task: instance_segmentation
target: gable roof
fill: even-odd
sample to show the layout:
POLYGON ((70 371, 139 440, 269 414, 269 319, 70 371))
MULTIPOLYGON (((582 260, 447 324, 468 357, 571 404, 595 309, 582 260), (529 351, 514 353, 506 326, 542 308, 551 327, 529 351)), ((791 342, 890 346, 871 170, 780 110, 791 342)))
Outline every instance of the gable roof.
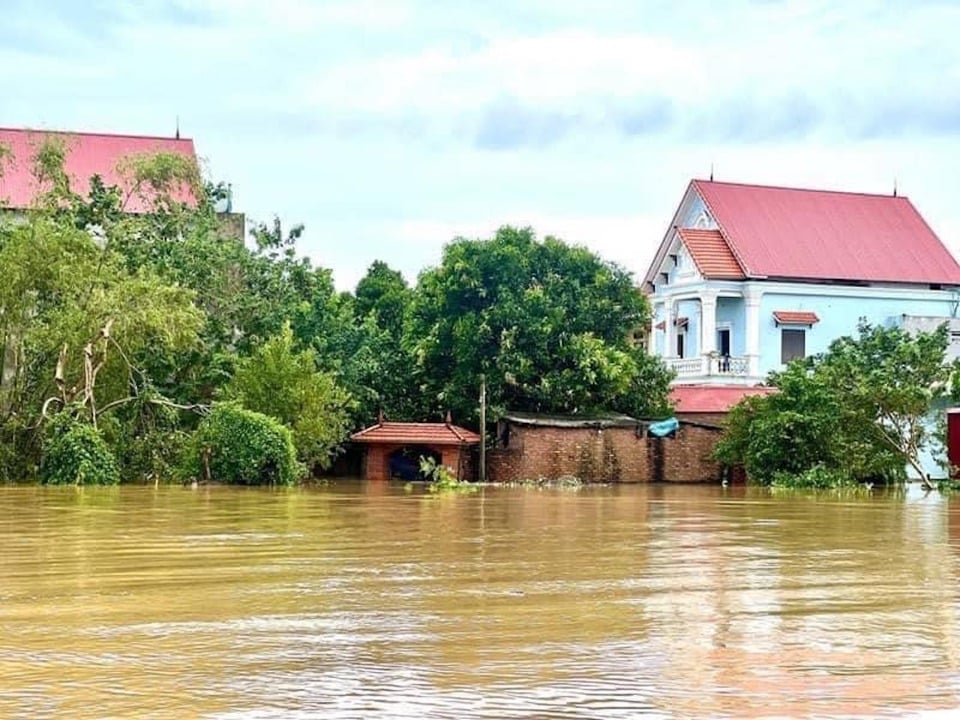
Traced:
POLYGON ((425 423, 383 421, 353 434, 351 440, 364 443, 444 445, 478 444, 481 439, 478 434, 459 426, 448 423, 425 423))
POLYGON ((960 284, 960 266, 906 197, 765 186, 695 180, 690 185, 700 195, 747 277, 950 284, 960 284))
MULTIPOLYGON (((129 156, 153 154, 160 152, 181 155, 197 162, 193 139, 20 129, 0 128, 0 144, 10 151, 10 157, 0 160, 0 205, 15 209, 28 209, 41 191, 33 172, 34 156, 39 146, 46 140, 60 140, 66 145, 65 170, 70 180, 71 190, 84 198, 89 194, 91 176, 100 175, 106 186, 114 185, 129 191, 129 184, 118 170, 119 163, 129 156)), ((145 212, 151 209, 145 199, 132 195, 123 208, 129 212, 145 212)), ((190 203, 194 196, 185 188, 174 194, 175 199, 190 203)))
POLYGON ((684 228, 679 228, 677 231, 701 275, 707 279, 745 279, 745 274, 723 235, 719 230, 711 230, 684 228))

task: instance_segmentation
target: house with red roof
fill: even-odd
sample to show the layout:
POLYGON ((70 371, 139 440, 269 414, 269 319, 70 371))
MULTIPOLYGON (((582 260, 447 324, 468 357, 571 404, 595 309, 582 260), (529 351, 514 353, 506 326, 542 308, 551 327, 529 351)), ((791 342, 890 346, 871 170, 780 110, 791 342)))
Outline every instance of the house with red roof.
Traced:
MULTIPOLYGON (((64 167, 72 191, 83 198, 89 195, 91 177, 98 174, 106 187, 115 186, 120 189, 124 212, 136 214, 149 212, 154 208, 150 188, 136 187, 128 165, 136 158, 164 153, 183 157, 197 167, 198 161, 193 139, 179 137, 166 137, 82 132, 51 131, 17 128, 0 128, 0 209, 18 212, 26 211, 35 205, 38 198, 48 189, 35 173, 35 159, 39 149, 51 141, 63 147, 64 167)), ((227 201, 221 209, 221 221, 226 233, 242 240, 244 231, 244 216, 233 212, 227 201)), ((172 189, 173 200, 192 205, 196 203, 194 188, 185 184, 172 189)))
POLYGON ((874 324, 926 330, 948 321, 960 345, 960 321, 956 320, 960 296, 960 266, 907 197, 692 180, 687 188, 643 281, 654 313, 647 346, 676 372, 674 391, 685 397, 686 411, 697 412, 695 397, 710 398, 710 411, 716 410, 716 398, 680 386, 751 386, 762 384, 770 371, 781 370, 789 360, 825 351, 834 338, 855 333, 860 317, 874 324))

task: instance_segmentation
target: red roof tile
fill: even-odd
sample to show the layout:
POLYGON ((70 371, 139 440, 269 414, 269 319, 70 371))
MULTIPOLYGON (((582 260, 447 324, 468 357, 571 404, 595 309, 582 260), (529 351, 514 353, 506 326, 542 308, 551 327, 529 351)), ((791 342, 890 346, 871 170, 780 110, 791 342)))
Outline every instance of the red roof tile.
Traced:
POLYGON ((692 185, 705 202, 747 277, 769 277, 953 284, 960 284, 960 266, 906 197, 773 187, 695 180, 692 185))
POLYGON ((749 396, 769 394, 775 392, 775 388, 761 386, 703 385, 677 385, 670 388, 669 399, 677 413, 714 413, 727 412, 742 399, 749 396))
POLYGON ((773 311, 774 320, 779 324, 812 325, 820 321, 815 312, 801 311, 773 311))
POLYGON ((352 435, 351 439, 357 442, 395 444, 452 445, 479 443, 481 439, 478 434, 456 425, 444 423, 424 423, 390 422, 386 421, 364 429, 352 435))
POLYGON ((732 252, 726 240, 720 231, 688 228, 680 228, 678 232, 700 273, 707 279, 734 279, 741 280, 745 278, 742 268, 732 252))
MULTIPOLYGON (((118 169, 118 165, 125 157, 162 152, 181 155, 196 161, 193 140, 142 136, 63 132, 0 128, 0 143, 11 152, 11 157, 0 161, 0 205, 20 209, 30 208, 40 190, 33 174, 33 159, 37 148, 44 140, 52 138, 63 140, 66 149, 65 166, 73 191, 85 198, 89 192, 89 179, 95 174, 99 174, 107 186, 115 185, 125 190, 130 189, 118 169)), ((128 212, 144 212, 150 209, 149 204, 139 197, 131 196, 125 207, 128 212)), ((175 194, 175 199, 190 203, 193 197, 189 189, 185 188, 175 194)))

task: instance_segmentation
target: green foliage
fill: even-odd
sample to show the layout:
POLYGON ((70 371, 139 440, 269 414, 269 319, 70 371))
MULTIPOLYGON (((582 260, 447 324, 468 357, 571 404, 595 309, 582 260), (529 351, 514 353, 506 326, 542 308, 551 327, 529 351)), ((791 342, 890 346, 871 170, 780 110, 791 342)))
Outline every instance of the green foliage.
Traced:
POLYGON ((352 403, 350 396, 338 383, 331 373, 317 371, 316 352, 310 349, 297 352, 291 327, 287 323, 278 336, 271 338, 251 356, 240 360, 233 378, 226 390, 227 397, 240 401, 245 407, 277 419, 292 431, 299 458, 311 468, 317 466, 325 469, 330 466, 334 454, 346 437, 350 428, 350 410, 352 403))
POLYGON ((291 432, 274 418, 231 404, 221 404, 215 406, 200 424, 192 438, 180 473, 182 477, 234 484, 252 485, 271 484, 290 485, 304 475, 304 468, 297 462, 296 451, 291 432))
MULTIPOLYGON (((7 164, 12 161, 13 154, 9 147, 5 143, 0 143, 0 178, 2 178, 7 164)), ((2 198, 0 198, 0 203, 2 203, 2 198)))
POLYGON ((392 269, 384 262, 377 260, 369 267, 365 276, 358 282, 355 292, 356 300, 354 306, 358 321, 372 315, 378 328, 386 330, 398 341, 402 335, 405 317, 411 302, 413 294, 400 272, 392 269))
POLYGON ((507 409, 541 412, 586 412, 612 410, 646 416, 661 415, 666 409, 666 392, 670 376, 661 362, 630 343, 633 330, 649 321, 649 307, 627 271, 601 260, 585 248, 570 246, 550 236, 539 242, 531 229, 502 227, 491 240, 457 239, 445 247, 441 265, 421 274, 412 305, 407 340, 415 352, 420 386, 429 398, 435 415, 450 407, 462 419, 475 420, 480 373, 487 376, 489 405, 494 413, 507 409))
POLYGON ((945 326, 932 333, 910 334, 898 328, 884 328, 861 323, 857 338, 844 337, 834 341, 823 355, 791 363, 784 372, 772 374, 769 382, 779 391, 768 396, 747 398, 730 412, 727 431, 715 449, 715 458, 730 464, 743 464, 751 480, 766 484, 812 487, 839 487, 855 482, 896 482, 904 479, 907 463, 923 478, 919 455, 931 441, 926 419, 936 399, 944 396, 957 367, 944 361, 948 335, 945 326))
POLYGON ((202 192, 202 183, 196 162, 191 158, 178 153, 166 152, 128 155, 120 160, 117 170, 126 181, 129 188, 121 206, 126 206, 131 197, 139 197, 150 207, 158 211, 167 211, 182 209, 183 202, 177 196, 198 197, 202 192))
POLYGON ((429 480, 428 488, 430 492, 472 492, 476 490, 476 486, 457 478, 456 474, 433 457, 420 456, 420 473, 429 480))
POLYGON ((66 412, 57 415, 46 427, 43 457, 40 476, 43 483, 54 485, 114 485, 120 482, 119 470, 114 456, 97 430, 91 425, 66 412))

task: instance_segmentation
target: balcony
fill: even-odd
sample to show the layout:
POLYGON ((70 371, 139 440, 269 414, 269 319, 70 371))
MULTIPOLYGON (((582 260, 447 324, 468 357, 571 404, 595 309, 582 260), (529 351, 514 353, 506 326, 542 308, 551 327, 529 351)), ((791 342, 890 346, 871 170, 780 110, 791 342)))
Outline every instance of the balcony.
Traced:
POLYGON ((674 382, 688 382, 692 381, 729 383, 734 384, 745 383, 749 379, 750 363, 748 356, 732 356, 704 355, 699 357, 685 358, 663 358, 666 365, 675 372, 676 376, 674 382))

